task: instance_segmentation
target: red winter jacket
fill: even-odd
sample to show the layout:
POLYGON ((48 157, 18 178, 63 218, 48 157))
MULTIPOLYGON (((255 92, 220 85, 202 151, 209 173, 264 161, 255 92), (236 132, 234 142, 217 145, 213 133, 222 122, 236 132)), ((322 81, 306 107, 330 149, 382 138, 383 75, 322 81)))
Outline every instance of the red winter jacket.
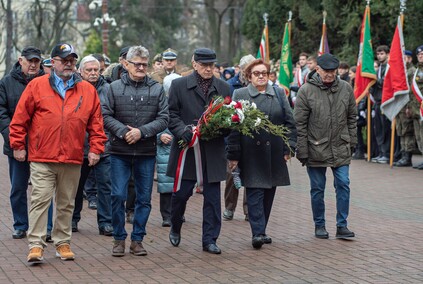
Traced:
POLYGON ((97 154, 104 153, 104 145, 107 140, 104 130, 100 102, 95 88, 88 82, 75 75, 75 83, 73 88, 67 90, 64 100, 58 93, 54 84, 54 76, 44 75, 31 81, 26 88, 21 97, 10 125, 10 145, 13 150, 24 150, 28 142, 28 161, 39 162, 82 164, 85 134, 88 131, 90 151, 97 154))

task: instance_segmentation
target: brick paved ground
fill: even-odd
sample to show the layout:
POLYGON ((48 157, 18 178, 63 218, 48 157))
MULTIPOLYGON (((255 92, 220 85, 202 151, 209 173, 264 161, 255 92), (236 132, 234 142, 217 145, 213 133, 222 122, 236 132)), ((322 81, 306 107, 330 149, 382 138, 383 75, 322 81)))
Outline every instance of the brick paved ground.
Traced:
MULTIPOLYGON (((293 186, 279 188, 268 227, 268 233, 273 239, 273 243, 257 251, 252 248, 249 224, 243 220, 242 210, 238 209, 233 220, 224 222, 218 244, 224 252, 220 255, 211 255, 201 251, 201 213, 202 195, 194 194, 188 205, 180 247, 173 248, 168 241, 168 228, 162 228, 158 205, 158 193, 153 193, 153 208, 148 225, 145 246, 149 253, 147 257, 136 257, 129 254, 121 258, 115 258, 110 255, 112 238, 98 235, 94 210, 84 209, 79 233, 74 233, 72 245, 77 259, 72 262, 64 262, 54 257, 54 248, 50 245, 45 252, 45 264, 30 267, 26 262, 27 240, 12 240, 12 221, 8 195, 9 187, 7 159, 1 154, 0 164, 0 283, 151 283, 423 283, 423 171, 407 168, 401 169, 354 160, 351 167, 352 193, 350 228, 355 231, 357 237, 352 241, 335 240, 335 207, 331 174, 327 182, 329 189, 326 196, 327 212, 327 227, 331 236, 327 241, 314 238, 310 207, 307 175, 296 160, 289 167, 293 186)), ((423 161, 421 156, 414 159, 414 163, 423 161)))

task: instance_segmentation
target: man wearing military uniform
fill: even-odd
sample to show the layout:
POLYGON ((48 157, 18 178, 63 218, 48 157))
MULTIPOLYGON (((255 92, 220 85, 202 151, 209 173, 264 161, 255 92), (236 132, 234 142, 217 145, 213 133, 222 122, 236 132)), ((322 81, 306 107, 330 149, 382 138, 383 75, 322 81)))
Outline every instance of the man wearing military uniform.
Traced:
MULTIPOLYGON (((415 140, 414 133, 413 120, 411 116, 407 116, 406 109, 410 107, 407 104, 399 113, 396 118, 397 121, 396 126, 396 131, 400 141, 401 151, 401 159, 393 164, 394 166, 401 167, 412 167, 411 158, 411 154, 415 149, 415 140)), ((411 84, 412 80, 414 74, 416 69, 412 63, 412 52, 408 50, 405 50, 405 55, 407 71, 407 75, 409 84, 411 84)), ((410 90, 410 97, 415 95, 410 90)))
POLYGON ((175 73, 180 75, 180 71, 177 67, 177 53, 174 49, 169 48, 162 53, 162 58, 163 68, 160 70, 156 72, 151 73, 150 77, 155 80, 161 84, 163 84, 163 79, 168 75, 175 73))
MULTIPOLYGON (((423 89, 423 44, 416 49, 416 53, 418 61, 417 69, 415 71, 412 78, 411 83, 413 95, 410 95, 410 101, 409 106, 406 110, 407 115, 413 119, 414 132, 418 147, 421 153, 423 153, 423 120, 422 122, 423 114, 423 95, 422 97, 423 89)), ((412 167, 418 169, 423 170, 423 163, 418 164, 412 167)))

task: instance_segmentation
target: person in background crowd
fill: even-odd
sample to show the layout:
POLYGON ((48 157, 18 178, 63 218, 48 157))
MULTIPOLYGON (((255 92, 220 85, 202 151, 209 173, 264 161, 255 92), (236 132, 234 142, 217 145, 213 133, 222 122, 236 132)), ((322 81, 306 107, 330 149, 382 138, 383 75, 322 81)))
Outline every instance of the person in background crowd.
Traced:
MULTIPOLYGON (((156 168, 157 172, 157 189, 160 195, 160 211, 162 218, 162 227, 171 227, 171 200, 173 191, 174 179, 166 175, 169 159, 172 141, 173 141, 173 136, 168 128, 157 135, 157 164, 156 168)), ((169 91, 171 84, 173 80, 182 77, 179 75, 175 73, 169 75, 164 78, 163 85, 166 95, 168 96, 169 91)))
POLYGON ((45 73, 46 74, 50 74, 52 69, 52 67, 51 58, 47 58, 49 59, 44 59, 42 62, 42 66, 45 73))
POLYGON ((351 238, 356 235, 347 228, 347 218, 349 213, 350 191, 349 166, 352 154, 357 143, 357 132, 356 125, 357 109, 353 90, 349 84, 335 76, 340 61, 332 54, 324 54, 317 58, 317 68, 308 75, 306 84, 299 90, 294 112, 298 135, 297 146, 297 157, 303 166, 307 165, 307 172, 310 180, 311 192, 311 201, 316 238, 328 239, 330 234, 326 231, 325 222, 325 212, 324 193, 326 185, 326 171, 328 167, 332 170, 334 177, 334 185, 336 192, 336 206, 337 210, 336 221, 336 238, 351 238))
POLYGON ((374 104, 373 106, 374 110, 373 127, 377 145, 379 154, 379 156, 372 158, 371 161, 375 163, 388 164, 390 155, 391 127, 391 123, 389 119, 382 113, 381 108, 382 92, 385 75, 387 70, 387 66, 389 55, 389 47, 385 45, 382 45, 377 47, 376 51, 377 57, 379 63, 379 67, 377 73, 377 79, 376 84, 371 87, 370 92, 374 100, 374 104))
POLYGON ((56 211, 52 235, 52 239, 56 248, 56 256, 64 260, 73 260, 75 256, 70 247, 71 235, 71 221, 83 157, 84 136, 88 131, 90 147, 88 157, 90 167, 97 164, 104 149, 104 143, 108 140, 103 129, 100 101, 94 87, 83 79, 74 71, 78 56, 70 44, 58 44, 52 49, 51 56, 53 71, 50 76, 43 76, 33 79, 28 85, 21 97, 10 125, 10 143, 15 159, 21 162, 25 161, 27 152, 26 148, 28 144, 28 159, 30 166, 32 187, 28 237, 30 251, 27 258, 27 262, 38 262, 43 260, 48 212, 54 194, 56 211))
MULTIPOLYGON (((412 89, 413 95, 410 94, 410 102, 406 111, 407 116, 413 119, 414 133, 417 144, 419 150, 423 155, 423 121, 421 116, 421 112, 423 112, 423 103, 421 99, 423 91, 423 44, 416 49, 416 54, 418 62, 410 84, 413 84, 415 88, 412 89)), ((423 161, 422 163, 413 165, 412 167, 423 171, 423 161)))
POLYGON ((127 198, 127 190, 129 181, 132 175, 134 179, 136 195, 133 228, 131 235, 130 253, 140 257, 148 254, 142 242, 146 233, 146 226, 151 210, 151 197, 157 149, 156 150, 157 134, 166 129, 168 122, 168 107, 167 100, 162 86, 147 76, 147 71, 149 59, 149 52, 144 46, 133 46, 129 50, 123 63, 128 72, 123 74, 121 79, 111 83, 107 97, 107 103, 103 105, 103 111, 105 127, 110 132, 110 146, 111 172, 115 174, 111 175, 112 191, 111 195, 112 209, 112 221, 114 242, 112 250, 112 256, 120 257, 125 255, 125 241, 128 235, 125 229, 125 202, 127 198))
POLYGON ((307 76, 310 71, 307 65, 307 62, 308 54, 304 52, 301 52, 299 56, 299 60, 296 66, 294 74, 294 81, 292 85, 290 86, 291 94, 291 99, 293 103, 294 105, 295 103, 296 97, 296 93, 297 93, 299 89, 306 81, 307 76))
MULTIPOLYGON (((83 206, 83 193, 86 182, 89 175, 92 174, 96 188, 96 195, 94 200, 88 193, 87 199, 92 210, 93 202, 97 211, 97 223, 100 235, 111 236, 113 232, 113 228, 111 224, 111 193, 110 170, 110 158, 108 154, 102 154, 98 163, 94 166, 89 166, 88 155, 88 135, 84 147, 84 158, 81 170, 81 175, 79 180, 78 189, 75 200, 75 206, 72 219, 72 232, 78 232, 78 223, 81 218, 81 213, 83 206)), ((80 61, 79 72, 82 78, 90 83, 96 88, 100 101, 102 104, 106 103, 109 85, 100 74, 100 62, 93 56, 86 56, 80 61)))
POLYGON ((281 138, 262 131, 253 138, 242 135, 234 130, 228 137, 227 155, 230 170, 234 171, 239 166, 242 184, 246 189, 249 218, 252 234, 252 246, 257 249, 261 248, 263 244, 269 244, 273 241, 266 233, 266 229, 269 219, 277 186, 285 186, 290 184, 288 169, 286 163, 295 152, 296 142, 296 130, 292 112, 284 91, 278 87, 268 84, 270 70, 270 66, 261 59, 257 59, 250 63, 246 68, 244 73, 246 78, 250 83, 245 87, 234 91, 233 100, 247 100, 256 104, 258 109, 265 113, 274 125, 283 125, 289 129, 288 139, 289 145, 285 144, 281 138))
POLYGON ((223 72, 223 78, 226 82, 227 81, 232 78, 234 77, 235 73, 233 68, 231 67, 226 68, 223 72))
POLYGON ((338 75, 340 79, 345 81, 350 82, 349 73, 349 65, 345 62, 340 62, 338 69, 338 75))
POLYGON ((10 200, 13 218, 13 226, 14 230, 12 235, 13 239, 21 239, 26 237, 28 226, 28 210, 27 197, 28 181, 30 177, 30 168, 26 155, 19 161, 14 156, 10 144, 9 136, 10 130, 10 124, 15 113, 16 107, 21 96, 28 84, 35 78, 44 75, 44 70, 40 67, 41 61, 41 51, 36 47, 32 46, 28 46, 23 49, 20 57, 13 67, 9 74, 4 77, 0 82, 0 130, 4 140, 3 149, 3 153, 8 156, 10 183, 11 181, 10 200))
MULTIPOLYGON (((225 220, 231 220, 233 219, 238 200, 239 193, 239 189, 234 186, 233 176, 228 165, 227 172, 224 195, 225 209, 222 216, 225 220)), ((231 89, 231 97, 236 89, 238 89, 247 86, 249 82, 247 77, 245 78, 244 70, 248 65, 250 63, 255 60, 255 56, 249 54, 242 57, 239 64, 241 71, 233 78, 228 81, 231 89)), ((248 208, 246 196, 244 191, 243 204, 243 212, 245 216, 245 220, 248 221, 248 208)))
POLYGON ((317 61, 315 56, 309 56, 307 59, 307 66, 310 71, 310 72, 314 70, 315 70, 315 69, 317 65, 317 61))
POLYGON ((162 54, 158 54, 154 56, 152 65, 153 69, 153 72, 158 72, 163 69, 162 54))
MULTIPOLYGON (((214 96, 227 96, 230 92, 229 84, 214 77, 213 71, 216 60, 216 54, 213 50, 206 48, 199 48, 194 51, 194 61, 193 66, 195 70, 191 75, 173 80, 169 92, 169 108, 170 116, 169 129, 174 136, 175 141, 183 140, 186 144, 190 142, 193 136, 190 126, 198 120, 214 96)), ((202 156, 202 168, 204 180, 203 189, 204 202, 203 207, 203 235, 202 240, 203 250, 213 254, 220 254, 221 250, 216 243, 221 227, 221 204, 220 181, 225 180, 226 172, 225 143, 222 136, 208 141, 201 141, 200 145, 202 156)), ((188 148, 179 190, 173 193, 172 197, 171 220, 171 227, 169 239, 173 246, 179 246, 181 239, 182 219, 188 200, 193 193, 193 189, 196 183, 196 168, 193 149, 188 148)), ((177 161, 181 151, 178 143, 172 143, 167 173, 168 176, 175 177, 178 165, 177 161)))
POLYGON ((92 56, 98 60, 100 64, 100 71, 99 69, 100 75, 103 74, 106 68, 106 65, 104 56, 101 54, 92 54, 92 56))
MULTIPOLYGON (((393 163, 393 166, 400 167, 412 167, 412 152, 416 150, 416 140, 414 134, 413 118, 406 114, 409 107, 410 101, 398 114, 396 118, 396 134, 398 135, 400 142, 400 147, 401 157, 398 161, 393 163)), ((412 53, 409 49, 404 51, 407 71, 407 75, 411 94, 413 97, 411 86, 414 74, 416 69, 413 65, 412 58, 412 53)))
MULTIPOLYGON (((367 122, 366 117, 367 117, 366 110, 367 98, 364 98, 358 103, 357 108, 357 146, 354 153, 353 154, 352 159, 357 160, 361 160, 365 159, 365 152, 366 152, 364 140, 363 135, 363 128, 367 126, 367 122)), ((355 83, 356 70, 356 66, 354 66, 349 69, 349 77, 350 81, 349 82, 352 88, 354 89, 355 83)))
POLYGON ((269 83, 273 86, 278 86, 277 79, 277 75, 276 71, 270 71, 269 76, 269 83))
POLYGON ((161 84, 163 84, 163 79, 168 75, 175 73, 180 75, 181 71, 179 67, 177 67, 177 56, 178 56, 176 51, 170 48, 169 48, 162 53, 162 58, 163 68, 156 72, 154 72, 149 76, 153 79, 161 84))
POLYGON ((119 63, 114 65, 112 64, 105 70, 103 75, 107 82, 110 83, 112 82, 120 79, 123 73, 126 73, 125 67, 124 67, 123 63, 126 58, 126 56, 130 47, 131 46, 126 46, 121 49, 119 55, 119 60, 118 58, 119 63))

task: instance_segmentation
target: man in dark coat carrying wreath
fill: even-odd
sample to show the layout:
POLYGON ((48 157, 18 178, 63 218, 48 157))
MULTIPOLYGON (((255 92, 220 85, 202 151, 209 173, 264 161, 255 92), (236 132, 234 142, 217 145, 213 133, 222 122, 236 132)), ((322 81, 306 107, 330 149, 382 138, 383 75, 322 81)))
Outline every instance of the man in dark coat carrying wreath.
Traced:
MULTIPOLYGON (((216 55, 214 51, 207 48, 195 49, 193 66, 195 71, 190 76, 175 79, 172 83, 169 93, 169 109, 170 119, 168 128, 175 137, 172 144, 168 167, 167 175, 177 178, 176 174, 178 166, 179 156, 182 149, 177 141, 181 140, 188 145, 193 137, 192 125, 196 125, 206 107, 215 96, 230 96, 230 88, 227 83, 213 76, 213 68, 216 61, 216 55)), ((222 250, 215 244, 220 233, 221 223, 221 203, 220 182, 226 178, 226 163, 224 137, 221 136, 207 141, 200 139, 201 165, 201 171, 204 177, 203 192, 204 199, 203 210, 203 233, 202 240, 203 250, 215 254, 220 254, 222 250)), ((179 190, 173 193, 172 200, 171 221, 172 225, 169 237, 173 246, 178 246, 181 239, 182 218, 188 200, 192 194, 196 181, 196 167, 200 167, 195 161, 193 148, 189 148, 183 168, 179 190)))

